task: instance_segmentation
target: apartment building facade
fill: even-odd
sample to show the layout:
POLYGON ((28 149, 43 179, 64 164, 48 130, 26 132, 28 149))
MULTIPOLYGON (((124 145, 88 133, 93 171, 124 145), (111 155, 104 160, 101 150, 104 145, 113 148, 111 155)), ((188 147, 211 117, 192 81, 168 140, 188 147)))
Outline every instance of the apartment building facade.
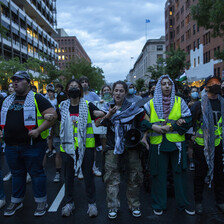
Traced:
POLYGON ((6 59, 10 59, 15 57, 19 58, 21 63, 25 62, 29 57, 37 58, 42 61, 50 61, 54 64, 58 57, 55 52, 55 48, 58 48, 58 44, 52 37, 52 35, 57 33, 55 28, 57 23, 56 16, 56 0, 0 0, 1 7, 0 14, 0 22, 2 28, 7 32, 0 36, 0 55, 6 59))
POLYGON ((212 31, 204 29, 205 28, 197 26, 197 22, 192 19, 191 10, 191 6, 197 4, 199 0, 167 0, 165 7, 165 39, 166 51, 168 51, 172 48, 176 49, 180 48, 186 52, 187 56, 186 61, 190 63, 190 67, 185 71, 189 82, 199 81, 204 79, 208 76, 213 74, 222 77, 224 69, 224 63, 220 60, 215 59, 215 51, 224 49, 224 43, 223 39, 219 37, 215 38, 212 37, 212 31))
POLYGON ((60 69, 64 69, 69 66, 69 62, 76 58, 84 58, 86 61, 91 62, 91 60, 90 58, 78 40, 76 36, 70 36, 66 33, 64 29, 57 29, 57 33, 59 33, 53 38, 58 42, 59 46, 57 50, 57 47, 54 52, 58 54, 58 60, 56 63, 56 64, 60 69))
POLYGON ((157 60, 160 58, 165 58, 165 38, 166 37, 162 36, 158 39, 149 39, 145 44, 133 67, 129 72, 129 73, 126 78, 129 82, 131 82, 135 83, 137 79, 144 79, 147 84, 151 77, 150 74, 147 70, 149 66, 152 66, 157 64, 157 60))

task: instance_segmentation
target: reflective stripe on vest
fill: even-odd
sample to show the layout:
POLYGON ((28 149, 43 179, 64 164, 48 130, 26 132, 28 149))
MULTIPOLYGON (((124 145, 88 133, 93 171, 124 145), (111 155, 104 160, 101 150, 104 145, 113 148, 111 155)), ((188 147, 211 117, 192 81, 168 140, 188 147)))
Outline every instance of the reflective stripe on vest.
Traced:
MULTIPOLYGON (((45 121, 42 115, 39 110, 37 102, 35 96, 36 93, 34 91, 34 99, 37 112, 36 117, 37 115, 37 123, 38 127, 45 121)), ((41 132, 40 136, 41 134, 42 139, 46 139, 49 135, 49 129, 46 130, 42 132, 41 132)))
MULTIPOLYGON (((222 118, 221 116, 218 122, 218 126, 214 126, 215 142, 214 141, 215 147, 219 145, 221 141, 222 137, 221 134, 222 136, 222 118)), ((201 125, 199 129, 197 130, 196 135, 195 141, 198 145, 203 146, 204 146, 204 138, 203 129, 202 131, 201 127, 203 124, 202 122, 201 125)))
MULTIPOLYGON (((88 107, 88 117, 87 123, 86 136, 86 148, 94 148, 95 146, 95 139, 93 130, 91 117, 90 112, 88 107)), ((76 122, 76 124, 74 126, 74 137, 75 142, 74 144, 76 150, 78 147, 78 131, 77 133, 78 128, 77 125, 78 127, 78 122, 76 122)), ((65 152, 61 145, 60 146, 61 152, 65 152)), ((87 105, 88 106, 88 101, 86 101, 87 105)))
MULTIPOLYGON (((175 98, 175 102, 171 111, 168 117, 167 123, 165 124, 169 125, 172 123, 176 122, 177 120, 181 118, 181 98, 176 96, 175 98)), ((161 126, 164 122, 166 120, 162 119, 159 119, 154 107, 153 99, 151 99, 150 102, 150 112, 151 110, 150 117, 150 121, 152 124, 156 124, 161 126)), ((185 135, 179 135, 178 132, 174 131, 173 131, 165 134, 167 139, 171 142, 181 142, 185 140, 185 135)), ((150 137, 150 143, 152 144, 156 144, 156 145, 161 143, 163 138, 163 135, 155 132, 154 131, 149 133, 150 137)))

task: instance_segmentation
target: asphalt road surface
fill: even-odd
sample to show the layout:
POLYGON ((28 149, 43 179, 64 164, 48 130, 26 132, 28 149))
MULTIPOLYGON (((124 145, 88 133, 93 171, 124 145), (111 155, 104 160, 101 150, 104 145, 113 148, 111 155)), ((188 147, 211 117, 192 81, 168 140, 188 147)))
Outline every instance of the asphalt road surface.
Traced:
MULTIPOLYGON (((61 217, 61 209, 64 205, 63 196, 63 182, 58 183, 54 183, 53 180, 55 174, 54 163, 54 157, 52 157, 47 159, 46 173, 47 175, 48 209, 47 213, 41 217, 34 217, 33 215, 36 205, 34 202, 31 183, 27 184, 26 194, 23 208, 17 211, 14 216, 8 217, 4 217, 3 213, 5 207, 0 210, 0 224, 45 224, 43 223, 52 224, 56 224, 61 223, 65 224, 69 223, 92 224, 147 224, 193 224, 224 224, 224 214, 218 211, 215 205, 213 190, 206 187, 204 197, 204 214, 202 215, 189 216, 183 212, 177 211, 175 203, 175 199, 171 194, 168 198, 168 208, 162 216, 157 216, 152 212, 151 205, 151 199, 150 192, 146 192, 142 186, 141 195, 141 210, 142 216, 139 218, 134 218, 129 211, 126 200, 125 191, 126 185, 124 180, 122 182, 120 188, 121 207, 119 211, 117 219, 113 220, 109 220, 107 216, 108 211, 106 203, 106 198, 105 187, 101 177, 95 177, 96 188, 97 192, 97 204, 99 215, 94 218, 90 218, 87 214, 87 204, 84 187, 84 181, 75 178, 74 193, 75 191, 75 212, 69 217, 61 217)), ((188 171, 189 187, 189 197, 193 203, 193 179, 194 171, 188 171)), ((10 201, 11 187, 11 181, 4 182, 7 203, 10 201)), ((1 159, 0 161, 3 168, 3 176, 7 173, 8 169, 5 163, 3 155, 1 155, 1 159)))

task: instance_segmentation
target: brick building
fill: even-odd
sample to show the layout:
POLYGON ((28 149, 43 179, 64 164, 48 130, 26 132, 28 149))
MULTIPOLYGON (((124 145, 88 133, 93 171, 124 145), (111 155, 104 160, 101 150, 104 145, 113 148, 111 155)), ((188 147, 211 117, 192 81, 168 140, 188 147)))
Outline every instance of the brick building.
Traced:
POLYGON ((63 30, 65 29, 57 29, 58 35, 55 35, 54 38, 58 43, 59 44, 59 48, 57 49, 56 47, 55 51, 58 55, 58 60, 56 63, 56 65, 62 69, 66 68, 68 65, 69 61, 70 61, 75 58, 83 58, 89 62, 91 62, 91 60, 80 43, 76 37, 77 36, 68 36, 68 34, 63 30))
POLYGON ((224 43, 223 39, 219 37, 215 38, 212 37, 212 31, 204 29, 205 28, 197 26, 197 22, 192 19, 190 7, 198 3, 198 0, 167 0, 165 7, 165 43, 167 52, 172 46, 175 50, 179 47, 187 52, 187 57, 186 61, 190 63, 190 67, 186 70, 186 74, 189 82, 193 82, 195 81, 202 80, 206 77, 213 74, 221 77, 224 72, 224 64, 221 60, 217 60, 214 55, 216 50, 222 50, 224 47, 224 43))

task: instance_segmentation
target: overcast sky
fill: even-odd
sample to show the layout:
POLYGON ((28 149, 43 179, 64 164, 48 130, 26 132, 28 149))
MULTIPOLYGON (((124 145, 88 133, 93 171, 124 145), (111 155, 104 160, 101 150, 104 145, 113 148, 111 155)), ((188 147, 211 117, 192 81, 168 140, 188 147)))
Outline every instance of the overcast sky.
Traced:
POLYGON ((107 82, 114 82, 118 80, 124 80, 130 69, 133 65, 140 53, 146 41, 146 26, 147 28, 147 38, 152 39, 159 38, 163 35, 165 35, 164 14, 165 0, 114 0, 110 1, 106 0, 57 0, 57 28, 64 28, 70 36, 76 36, 91 59, 93 65, 97 66, 103 69, 105 78, 107 82), (146 19, 150 19, 150 23, 145 23, 146 19))

